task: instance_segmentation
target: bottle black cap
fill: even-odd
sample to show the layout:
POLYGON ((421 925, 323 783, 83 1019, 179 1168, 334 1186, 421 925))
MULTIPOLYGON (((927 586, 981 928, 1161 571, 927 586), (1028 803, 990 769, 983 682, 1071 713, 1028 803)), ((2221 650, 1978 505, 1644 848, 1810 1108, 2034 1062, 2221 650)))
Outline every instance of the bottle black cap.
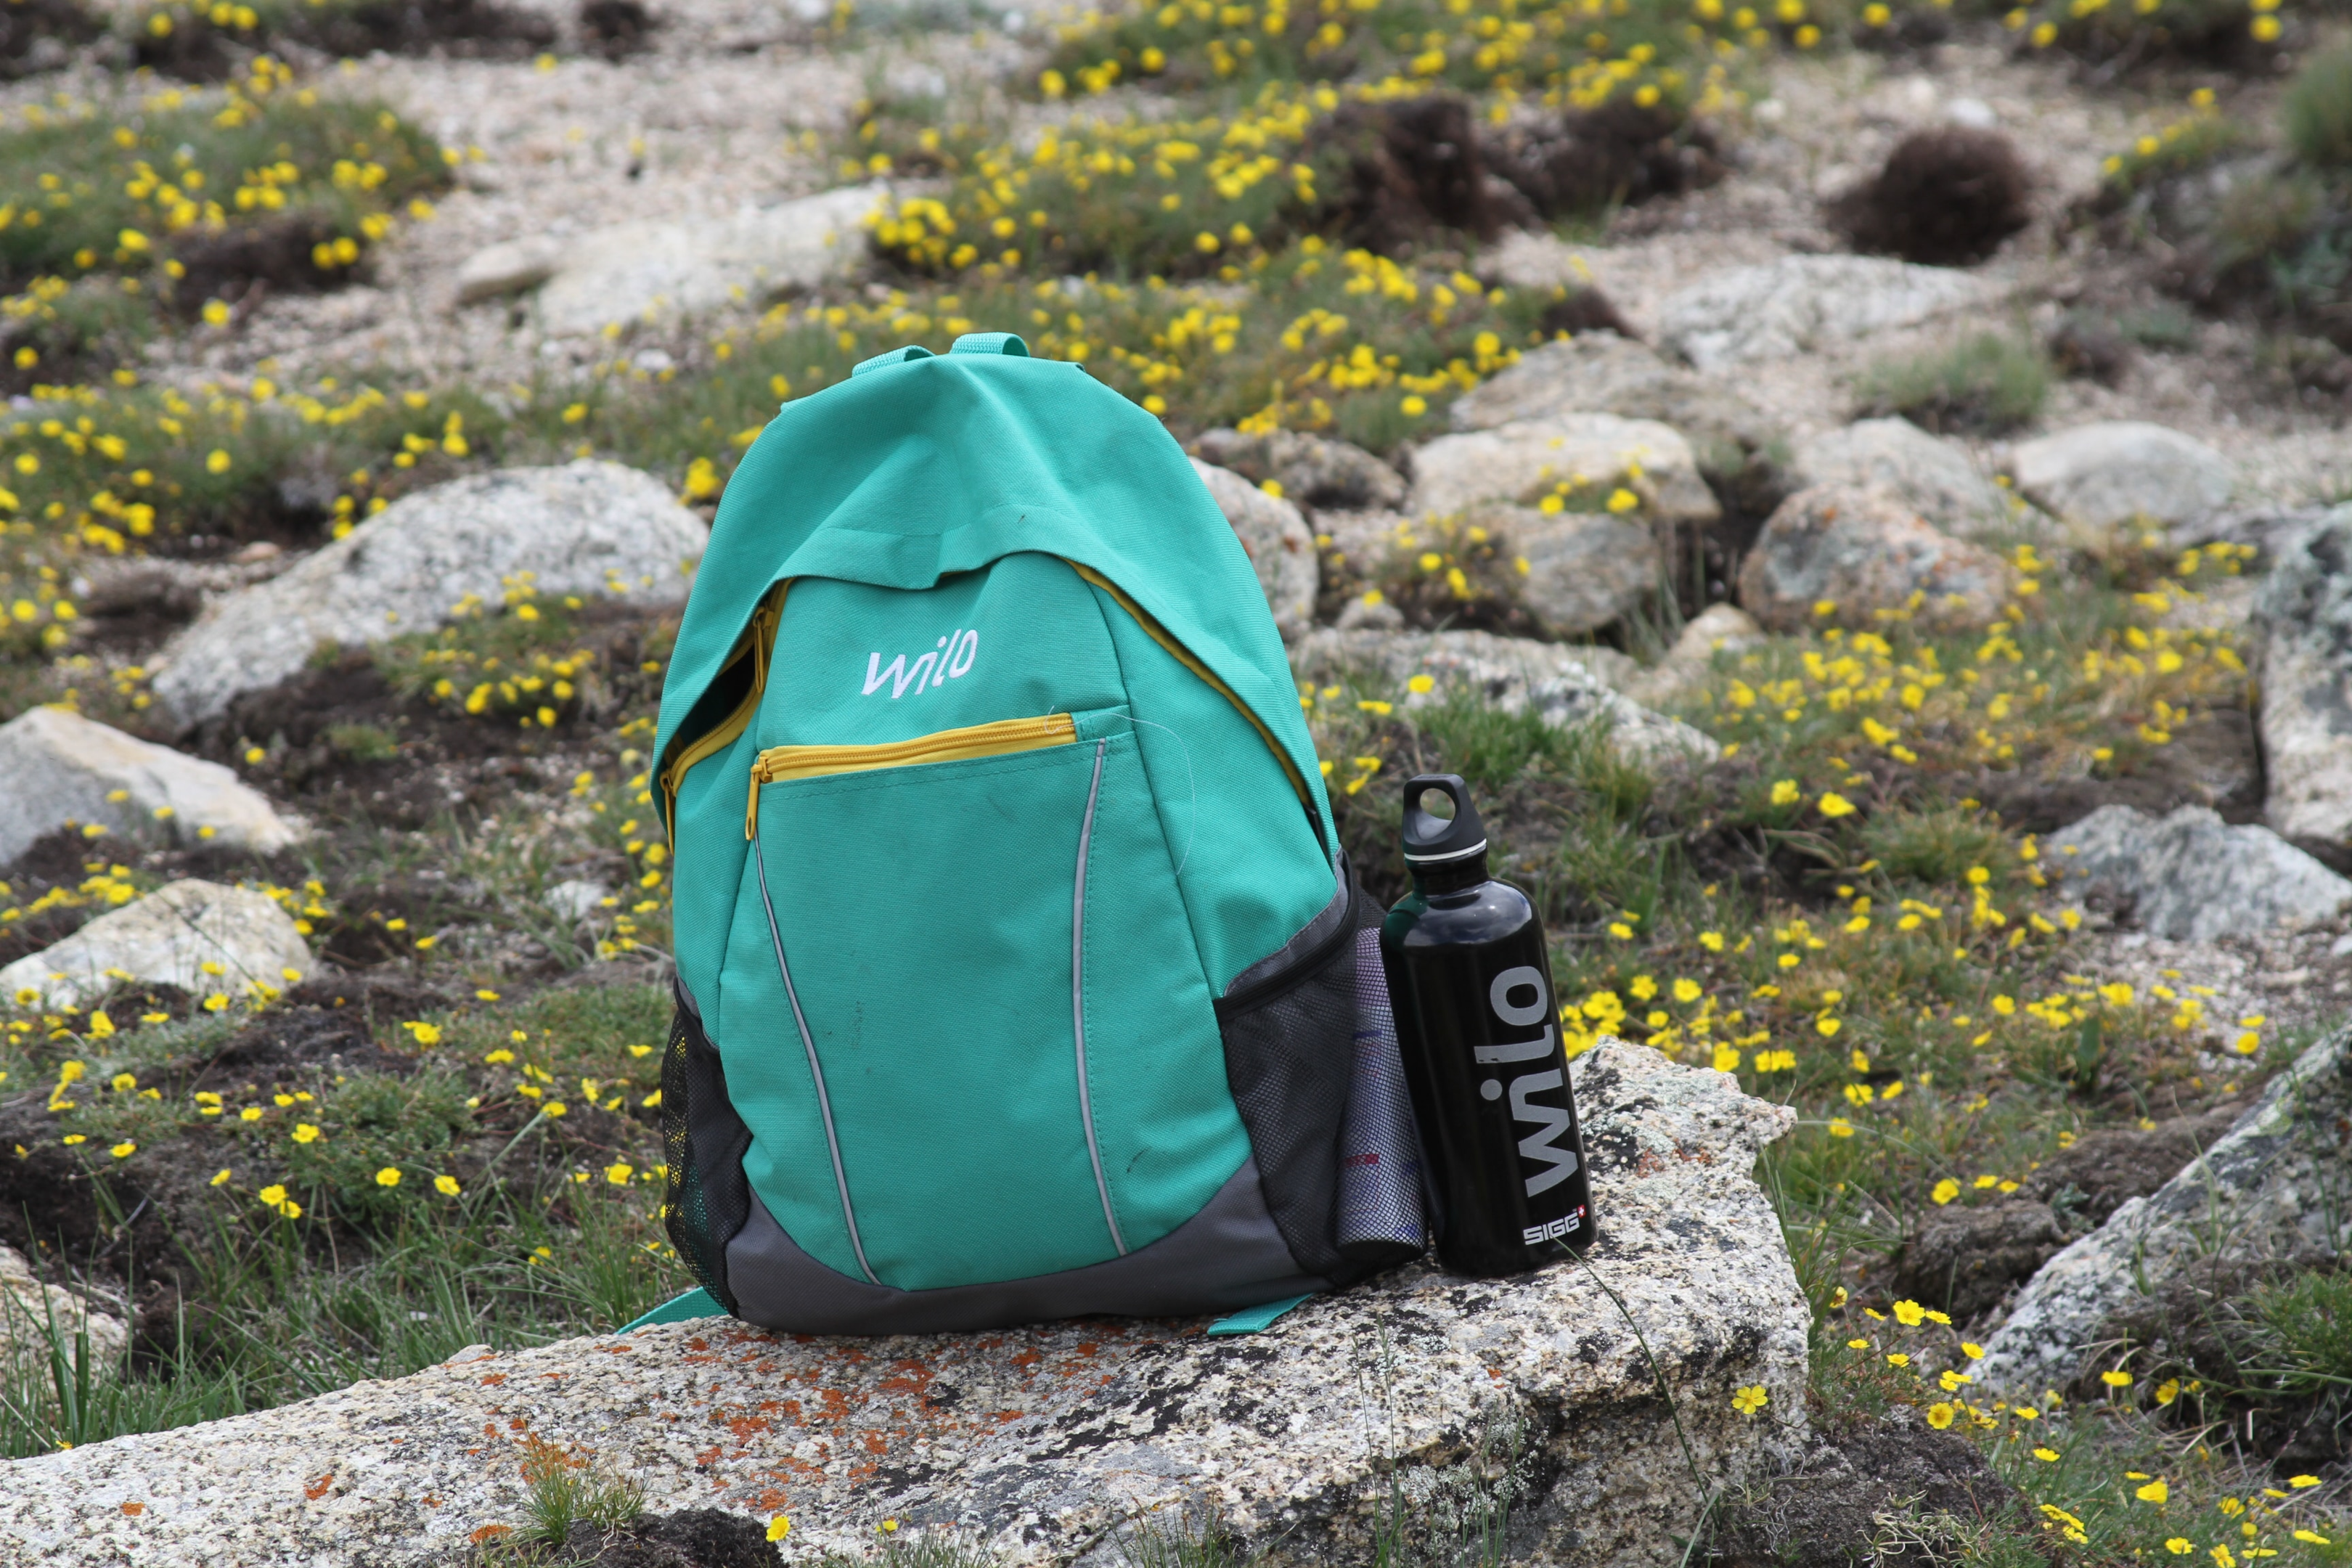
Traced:
POLYGON ((1403 858, 1410 866, 1432 865, 1466 858, 1486 850, 1486 837, 1464 780, 1454 774, 1422 774, 1405 781, 1402 838, 1403 858), (1444 794, 1454 803, 1452 819, 1440 818, 1423 807, 1423 794, 1433 791, 1444 794))

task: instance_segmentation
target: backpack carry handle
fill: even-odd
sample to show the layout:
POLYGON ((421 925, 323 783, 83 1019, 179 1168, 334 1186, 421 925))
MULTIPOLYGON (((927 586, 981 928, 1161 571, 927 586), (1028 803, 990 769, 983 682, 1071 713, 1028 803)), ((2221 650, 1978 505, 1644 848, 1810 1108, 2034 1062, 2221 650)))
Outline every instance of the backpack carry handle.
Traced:
POLYGON ((851 369, 853 377, 863 374, 872 370, 913 360, 936 357, 931 351, 917 344, 908 344, 861 361, 851 369))
MULTIPOLYGON (((954 341, 949 353, 956 354, 1000 354, 1019 357, 1031 357, 1025 342, 1018 334, 1008 332, 977 332, 962 334, 954 341)), ((908 344, 864 360, 852 367, 853 377, 877 368, 935 356, 931 351, 919 345, 908 344)))

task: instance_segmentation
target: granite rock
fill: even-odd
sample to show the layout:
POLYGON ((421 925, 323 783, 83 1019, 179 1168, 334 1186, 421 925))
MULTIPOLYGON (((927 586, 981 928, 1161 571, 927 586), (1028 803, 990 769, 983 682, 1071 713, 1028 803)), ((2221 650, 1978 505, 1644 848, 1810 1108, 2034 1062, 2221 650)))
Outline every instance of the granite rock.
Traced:
POLYGON ((457 279, 457 303, 467 304, 537 288, 562 269, 568 247, 564 242, 543 236, 495 244, 471 254, 459 267, 457 279))
POLYGON ((1876 258, 1847 255, 1797 256, 1717 273, 1669 296, 1659 307, 1660 341, 1703 372, 1743 363, 1783 358, 1990 303, 2000 296, 1996 286, 1970 273, 1876 258))
POLYGON ((2306 1049, 2290 1068, 2273 1079, 2255 1105, 2154 1194, 2127 1200, 2099 1227, 2060 1250, 2026 1282, 2007 1319, 1985 1342, 1986 1356, 1972 1369, 1986 1390, 2022 1397, 2066 1385, 2081 1375, 2115 1318, 2147 1308, 2190 1268, 2200 1264, 2334 1258, 2352 1237, 2352 1224, 2336 1200, 2352 1126, 2352 1030, 2339 1029, 2306 1049))
POLYGON ((1979 469, 1970 455, 1957 444, 1937 437, 1899 417, 1865 420, 1801 438, 1795 445, 1790 474, 1797 488, 1832 484, 1881 490, 1947 533, 1964 538, 2002 529, 2012 521, 2012 505, 2008 496, 1979 469))
POLYGON ((0 968, 0 997, 21 998, 30 992, 37 1006, 86 1005, 119 984, 171 984, 195 996, 221 994, 249 1003, 298 984, 318 966, 290 915, 261 891, 184 879, 90 921, 59 942, 0 968))
POLYGON ((1416 537, 1412 521, 1398 511, 1386 510, 1337 510, 1319 511, 1314 521, 1318 554, 1321 592, 1357 595, 1371 584, 1394 552, 1406 547, 1405 542, 1416 537))
POLYGON ((598 334, 609 325, 666 324, 747 303, 758 305, 781 296, 849 279, 862 269, 868 253, 867 221, 887 207, 891 187, 878 183, 839 189, 714 220, 630 223, 600 229, 566 243, 562 264, 547 279, 538 296, 538 317, 547 332, 563 337, 598 334))
POLYGON ((1558 638, 1582 637, 1609 626, 1653 598, 1659 592, 1664 567, 1654 529, 1635 517, 1572 510, 1549 515, 1534 508, 1492 504, 1471 509, 1464 521, 1491 531, 1504 553, 1526 563, 1526 569, 1508 577, 1512 597, 1544 636, 1558 638))
POLYGON ((2007 563, 1980 546, 1950 538, 1881 491, 1823 485, 1792 494, 1768 520, 1738 574, 1740 605, 1764 626, 1785 633, 1826 620, 1866 629, 1877 624, 1879 611, 1902 612, 1937 630, 1974 630, 1987 626, 2000 613, 2015 577, 2007 563), (1826 618, 1818 607, 1832 605, 1826 618))
POLYGON ((1685 625, 1675 641, 1655 666, 1644 671, 1623 689, 1636 700, 1654 705, 1668 700, 1699 681, 1711 670, 1717 652, 1737 653, 1762 645, 1768 638, 1752 616, 1727 603, 1708 607, 1685 625))
POLYGON ((0 1243, 0 1369, 21 1365, 27 1356, 45 1367, 51 1346, 61 1343, 70 1355, 77 1333, 88 1331, 92 1376, 105 1376, 118 1365, 128 1338, 128 1327, 121 1318, 93 1308, 68 1289, 41 1281, 33 1274, 25 1258, 12 1247, 0 1243))
POLYGON ((1778 421, 1722 382, 1670 363, 1645 345, 1601 330, 1526 349, 1517 363, 1454 401, 1449 414, 1454 429, 1465 432, 1572 414, 1606 414, 1664 424, 1685 437, 1699 468, 1718 496, 1734 496, 1743 504, 1767 511, 1787 482, 1779 472, 1785 434, 1778 421))
POLYGON ((2253 621, 2259 631, 2260 732, 2267 765, 2265 816, 2271 827, 2289 838, 2339 856, 2352 847, 2352 505, 2344 505, 2315 520, 2274 562, 2253 603, 2253 621))
POLYGON ((493 605, 527 574, 540 595, 606 595, 640 607, 675 604, 684 599, 692 566, 708 542, 708 527, 649 475, 609 461, 580 460, 557 468, 516 468, 460 479, 407 495, 289 571, 215 602, 161 653, 152 689, 168 715, 190 726, 218 716, 241 694, 268 688, 299 672, 321 644, 361 645, 437 628, 467 596, 493 605))
POLYGON ((1142 1520, 1213 1519, 1244 1546, 1318 1562, 1370 1562, 1374 1518, 1398 1492, 1416 1532, 1500 1520, 1511 1558, 1567 1564, 1677 1564, 1709 1489, 1772 1472, 1804 1437, 1809 1311, 1752 1163, 1794 1112, 1741 1094, 1731 1075, 1676 1066, 1655 1051, 1607 1040, 1573 1065, 1602 1237, 1591 1258, 1514 1280, 1460 1280, 1417 1264, 1301 1306, 1256 1336, 1214 1339, 1195 1321, 1087 1320, 984 1334, 874 1340, 773 1336, 720 1319, 498 1354, 478 1348, 421 1374, 173 1432, 123 1437, 13 1463, 0 1489, 0 1556, 64 1568, 132 1561, 169 1568, 402 1568, 460 1555, 480 1531, 524 1522, 520 1460, 551 1449, 635 1481, 655 1511, 691 1505, 792 1520, 787 1562, 868 1553, 880 1521, 898 1520, 904 1541, 940 1531, 1019 1563, 1118 1562, 1118 1539, 1142 1520), (1663 1377, 1700 1473, 1691 1473, 1659 1388, 1663 1377), (1731 1402, 1742 1386, 1765 1390, 1765 1411, 1743 1416, 1731 1402))
POLYGON ((202 841, 268 855, 299 841, 300 830, 279 816, 267 799, 247 786, 229 768, 146 742, 60 708, 36 706, 0 727, 0 867, 13 860, 40 836, 70 821, 137 835, 158 835, 184 844, 202 841))
POLYGON ((1195 458, 1193 468, 1239 540, 1253 566, 1282 638, 1287 643, 1305 634, 1312 626, 1319 581, 1319 567, 1313 537, 1297 506, 1266 492, 1236 472, 1195 458))
POLYGON ((2159 820, 2125 805, 2107 805, 2049 838, 2043 846, 2044 859, 2063 897, 2077 900, 2093 894, 2128 909, 2133 920, 2150 934, 2171 941, 2210 942, 2225 935, 2252 935, 2282 923, 2295 928, 2327 921, 2352 905, 2352 883, 2261 825, 2228 826, 2211 808, 2185 805, 2159 820))
POLYGON ((2235 466, 2213 447, 2168 428, 2146 422, 2121 421, 2089 424, 2022 443, 2011 452, 2011 469, 2019 492, 2036 505, 2058 517, 2098 529, 2152 524, 2165 531, 2192 531, 2229 502, 2239 483, 2235 466))
POLYGON ((1547 496, 1566 489, 1573 504, 1586 496, 1602 500, 1621 486, 1642 498, 1641 514, 1666 530, 1707 525, 1718 520, 1722 510, 1699 473, 1690 445, 1680 433, 1657 421, 1581 412, 1510 423, 1435 439, 1413 452, 1412 509, 1423 516, 1460 514, 1486 502, 1534 508, 1547 496))
POLYGON ((1200 459, 1233 470, 1255 484, 1273 479, 1286 498, 1308 508, 1350 510, 1393 509, 1403 504, 1408 489, 1402 475, 1373 454, 1348 443, 1306 433, 1278 429, 1263 433, 1246 433, 1232 428, 1215 428, 1203 433, 1189 448, 1200 459))
POLYGON ((1533 711, 1553 725, 1566 727, 1601 721, 1610 724, 1611 742, 1622 755, 1655 767, 1712 763, 1720 753, 1719 745, 1698 730, 1635 703, 1616 689, 1637 676, 1638 665, 1614 649, 1557 645, 1474 631, 1327 630, 1318 630, 1291 647, 1292 669, 1302 679, 1318 682, 1356 679, 1396 693, 1406 710, 1444 702, 1453 696, 1465 693, 1511 713, 1533 711), (1423 673, 1433 678, 1428 691, 1412 691, 1411 679, 1423 673))

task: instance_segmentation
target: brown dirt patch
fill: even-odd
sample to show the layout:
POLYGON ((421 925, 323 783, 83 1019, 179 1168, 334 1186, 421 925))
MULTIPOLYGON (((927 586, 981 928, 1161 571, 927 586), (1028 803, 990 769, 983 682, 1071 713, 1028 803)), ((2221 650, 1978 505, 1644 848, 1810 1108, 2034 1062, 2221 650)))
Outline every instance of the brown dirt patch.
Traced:
POLYGON ((1570 112, 1546 124, 1510 127, 1486 142, 1485 156, 1489 168, 1524 198, 1535 217, 1544 219, 1600 211, 1612 205, 1632 205, 1714 184, 1727 174, 1717 141, 1704 126, 1658 106, 1643 107, 1622 99, 1591 110, 1570 112))

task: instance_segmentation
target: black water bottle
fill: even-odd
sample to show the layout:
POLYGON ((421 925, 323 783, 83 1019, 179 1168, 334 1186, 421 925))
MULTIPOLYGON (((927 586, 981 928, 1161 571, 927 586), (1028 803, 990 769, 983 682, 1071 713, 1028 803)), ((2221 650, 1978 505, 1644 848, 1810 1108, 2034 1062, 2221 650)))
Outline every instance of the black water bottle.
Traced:
POLYGON ((1486 836, 1462 778, 1441 774, 1415 776, 1404 784, 1403 855, 1415 886, 1385 917, 1381 945, 1407 1079, 1433 1180, 1438 1253, 1449 1270, 1475 1276, 1522 1274, 1590 1246, 1597 1232, 1539 919, 1524 892, 1488 876, 1486 836))

